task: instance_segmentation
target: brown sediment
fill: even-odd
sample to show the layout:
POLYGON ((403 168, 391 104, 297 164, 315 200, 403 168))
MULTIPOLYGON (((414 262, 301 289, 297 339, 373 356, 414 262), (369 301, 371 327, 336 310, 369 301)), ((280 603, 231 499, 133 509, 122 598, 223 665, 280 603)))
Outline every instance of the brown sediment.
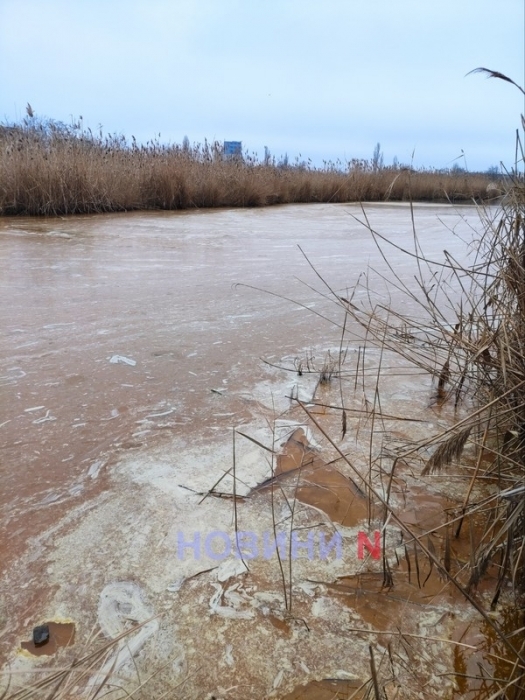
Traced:
POLYGON ((401 622, 403 613, 406 609, 406 602, 383 588, 383 577, 382 573, 339 578, 336 582, 327 585, 329 594, 337 596, 342 603, 358 613, 365 624, 369 624, 379 634, 383 631, 388 631, 401 622))
POLYGON ((40 645, 35 645, 33 640, 21 643, 21 648, 34 656, 51 656, 55 654, 59 648, 73 646, 75 639, 75 623, 61 623, 50 621, 43 623, 49 626, 49 637, 48 641, 40 645))
POLYGON ((364 697, 364 693, 356 694, 363 684, 357 681, 327 679, 319 681, 312 681, 304 685, 299 686, 289 693, 281 697, 281 700, 350 700, 350 698, 357 700, 364 697))
MULTIPOLYGON (((454 641, 477 646, 477 652, 458 645, 454 648, 454 665, 455 679, 459 692, 454 696, 463 700, 472 700, 487 699, 493 696, 494 686, 488 679, 495 678, 503 681, 502 685, 516 673, 516 666, 508 657, 508 653, 501 641, 490 626, 485 622, 477 624, 461 623, 456 626, 450 638, 454 641), (480 667, 484 672, 487 679, 480 678, 480 667)), ((502 612, 501 629, 511 638, 516 649, 524 648, 525 636, 523 629, 523 612, 516 609, 504 608, 502 612)), ((518 684, 514 695, 508 695, 514 698, 523 698, 523 689, 518 684)))
POLYGON ((317 454, 315 450, 309 445, 307 438, 303 430, 299 428, 292 433, 286 442, 281 453, 278 457, 277 462, 277 466, 275 472, 276 476, 292 471, 312 466, 316 462, 317 454))
POLYGON ((288 621, 284 619, 284 620, 274 615, 269 615, 268 618, 272 625, 277 629, 284 633, 288 636, 290 636, 292 631, 291 627, 288 621))
MULTIPOLYGON (((453 645, 453 661, 456 685, 452 697, 470 700, 490 697, 496 687, 489 677, 507 679, 514 666, 504 645, 491 626, 483 618, 462 622, 453 611, 458 609, 465 598, 426 556, 415 541, 405 541, 396 550, 399 554, 397 562, 389 565, 391 577, 386 583, 383 571, 363 573, 339 578, 327 587, 329 595, 334 596, 358 614, 364 623, 362 633, 368 627, 372 632, 368 639, 385 644, 397 637, 402 637, 407 627, 407 620, 426 611, 443 612, 435 626, 442 623, 450 629, 449 638, 453 645), (486 680, 480 677, 480 668, 484 669, 486 680)), ((470 516, 463 534, 457 538, 452 537, 454 526, 449 526, 448 538, 444 524, 459 512, 458 503, 444 495, 428 493, 423 487, 416 486, 411 489, 409 506, 399 512, 400 518, 441 562, 445 560, 448 540, 451 572, 466 588, 468 584, 468 566, 471 558, 472 542, 480 542, 485 531, 482 518, 470 516)), ((515 648, 520 649, 525 637, 523 630, 523 613, 516 609, 502 607, 497 616, 502 630, 512 638, 515 648)), ((499 570, 493 563, 487 570, 473 593, 477 597, 494 590, 497 582, 499 570)))
POLYGON ((284 445, 282 452, 278 457, 274 478, 262 485, 267 488, 276 480, 282 480, 285 475, 295 476, 300 480, 295 494, 300 502, 318 508, 327 514, 332 522, 347 526, 353 526, 368 516, 368 505, 365 495, 352 479, 346 476, 334 467, 325 463, 318 453, 309 443, 303 430, 299 428, 293 432, 284 445))

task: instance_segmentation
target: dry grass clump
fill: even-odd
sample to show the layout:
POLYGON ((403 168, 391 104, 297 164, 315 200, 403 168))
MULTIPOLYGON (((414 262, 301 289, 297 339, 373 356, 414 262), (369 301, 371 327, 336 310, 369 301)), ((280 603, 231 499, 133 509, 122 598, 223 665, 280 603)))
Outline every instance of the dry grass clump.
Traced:
POLYGON ((260 162, 255 155, 225 161, 220 143, 197 145, 163 145, 157 139, 140 146, 134 139, 129 144, 122 136, 97 134, 83 128, 81 121, 71 126, 37 118, 28 104, 28 115, 20 125, 0 126, 0 215, 54 215, 156 209, 169 210, 214 207, 249 207, 283 203, 370 201, 480 201, 486 198, 490 179, 487 175, 465 173, 458 169, 446 172, 394 167, 378 167, 367 161, 355 161, 345 164, 326 163, 323 169, 311 168, 307 163, 279 164, 272 159, 260 162))

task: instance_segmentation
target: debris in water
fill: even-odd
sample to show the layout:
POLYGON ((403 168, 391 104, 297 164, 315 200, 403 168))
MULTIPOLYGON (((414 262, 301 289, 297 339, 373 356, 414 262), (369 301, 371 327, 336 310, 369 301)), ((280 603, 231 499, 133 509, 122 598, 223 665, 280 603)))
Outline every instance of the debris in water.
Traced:
POLYGON ((33 630, 33 643, 37 646, 43 645, 49 641, 49 626, 46 624, 37 626, 33 630))
POLYGON ((21 643, 21 648, 26 651, 35 656, 51 656, 55 654, 59 648, 69 646, 74 644, 75 636, 75 624, 72 622, 61 622, 49 621, 34 628, 31 641, 21 643))
POLYGON ((57 417, 50 416, 50 410, 47 410, 46 415, 43 417, 32 421, 33 424, 38 424, 43 423, 49 421, 55 421, 57 417))

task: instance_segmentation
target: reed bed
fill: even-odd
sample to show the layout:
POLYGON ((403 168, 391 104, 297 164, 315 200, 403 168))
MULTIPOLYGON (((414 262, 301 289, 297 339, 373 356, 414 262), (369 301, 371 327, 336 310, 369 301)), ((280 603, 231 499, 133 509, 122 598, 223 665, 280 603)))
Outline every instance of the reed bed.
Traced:
MULTIPOLYGON (((417 306, 421 313, 408 315, 377 300, 365 277, 359 284, 367 294, 357 294, 358 286, 347 296, 369 300, 361 306, 338 296, 325 282, 325 286, 345 315, 344 328, 351 319, 361 325, 366 343, 381 348, 381 353, 392 352, 433 377, 434 388, 431 400, 437 406, 449 405, 458 411, 456 420, 444 430, 398 450, 386 476, 391 484, 400 465, 410 464, 429 480, 437 473, 463 475, 466 484, 462 505, 446 515, 442 525, 445 545, 441 554, 429 551, 422 540, 413 537, 422 558, 427 557, 479 612, 504 646, 504 654, 511 664, 507 677, 490 680, 486 697, 522 698, 525 692, 525 660, 523 603, 525 591, 525 187, 523 142, 518 134, 516 166, 506 175, 505 196, 497 208, 480 208, 483 232, 473 244, 473 257, 464 265, 445 252, 443 262, 426 259, 414 227, 414 249, 402 251, 413 259, 418 289, 409 288, 391 265, 387 282, 408 295, 411 307, 417 306), (470 560, 461 572, 451 571, 450 554, 453 541, 470 535, 470 560), (509 590, 516 622, 509 631, 492 618, 503 596, 509 604, 509 590), (488 571, 494 581, 489 609, 480 604, 476 592, 488 571), (474 486, 491 486, 486 498, 473 497, 474 486)), ((363 208, 363 224, 368 227, 387 266, 390 242, 370 225, 363 208)), ((395 588, 395 576, 385 567, 384 585, 395 588)), ((396 517, 387 501, 385 511, 396 517)), ((470 676, 466 679, 481 681, 484 670, 479 677, 470 676)), ((343 405, 343 436, 346 429, 343 405)))
MULTIPOLYGON (((413 260, 417 288, 407 285, 389 262, 390 241, 371 227, 363 206, 362 223, 368 227, 390 272, 385 280, 408 297, 410 315, 384 302, 364 275, 343 297, 317 272, 324 288, 317 291, 343 313, 343 322, 332 321, 341 331, 339 358, 329 352, 322 364, 307 357, 283 368, 301 375, 309 373, 319 376, 312 400, 305 404, 292 394, 291 401, 306 414, 311 425, 333 450, 334 460, 366 490, 371 508, 374 502, 383 510, 384 533, 389 522, 399 526, 408 545, 404 564, 422 590, 434 570, 478 612, 489 637, 498 641, 497 659, 492 650, 479 665, 479 673, 467 669, 460 657, 449 675, 455 678, 456 690, 442 696, 516 700, 525 696, 525 619, 523 614, 525 595, 525 179, 517 164, 504 183, 507 193, 497 208, 479 208, 483 232, 473 241, 471 258, 462 264, 446 253, 443 262, 426 258, 414 226, 414 248, 402 251, 413 260), (401 359, 401 367, 415 366, 434 378, 429 403, 449 417, 449 426, 414 442, 398 440, 394 449, 383 443, 384 423, 393 417, 383 412, 380 388, 387 371, 382 365, 393 353, 401 359), (441 524, 431 528, 441 541, 437 548, 430 541, 428 532, 420 536, 417 529, 407 525, 391 497, 392 484, 407 477, 408 472, 414 475, 418 487, 438 482, 464 485, 460 498, 455 490, 456 505, 443 511, 441 524), (350 422, 356 442, 360 429, 359 412, 369 422, 369 472, 365 475, 349 458, 343 442, 350 422), (337 435, 313 410, 314 405, 341 416, 341 432, 337 435), (361 327, 359 352, 353 368, 344 367, 350 361, 345 348, 355 341, 355 322, 361 327), (315 401, 316 388, 331 381, 339 385, 326 402, 315 401), (367 366, 365 379, 365 355, 371 345, 380 351, 367 366), (356 410, 356 390, 361 381, 364 406, 356 410), (466 560, 457 558, 452 552, 462 545, 467 551, 466 560)), ((381 699, 401 673, 404 655, 398 646, 407 637, 401 630, 392 632, 391 662, 383 677, 377 672, 371 651, 369 698, 381 699)), ((403 583, 404 569, 388 563, 383 545, 383 590, 395 592, 403 583)), ((418 670, 404 694, 409 698, 423 672, 418 670)), ((421 652, 410 659, 413 666, 423 658, 421 652)), ((524 163, 522 141, 517 142, 524 163)), ((417 421, 420 416, 402 418, 417 421)), ((481 644, 471 650, 480 653, 481 644)))
MULTIPOLYGON (((0 126, 0 215, 59 215, 139 210, 169 210, 218 207, 252 207, 286 203, 380 201, 468 202, 485 200, 491 179, 488 175, 467 173, 458 168, 449 171, 415 170, 409 167, 379 167, 371 161, 355 160, 348 163, 326 163, 320 170, 304 162, 291 165, 268 158, 262 162, 254 155, 226 160, 220 143, 164 145, 157 139, 140 146, 133 138, 130 144, 123 136, 96 134, 84 129, 80 121, 72 126, 37 118, 28 105, 28 115, 20 124, 0 126)), ((496 194, 489 189, 489 196, 496 194)))
MULTIPOLYGON (((370 498, 383 506, 385 527, 392 520, 401 528, 412 548, 405 558, 408 571, 416 569, 418 583, 423 565, 435 570, 478 612, 488 634, 499 641, 498 659, 489 666, 479 665, 479 673, 457 664, 454 673, 461 697, 506 698, 514 700, 525 697, 525 643, 524 639, 525 559, 525 151, 523 139, 518 131, 515 162, 502 184, 505 194, 496 207, 479 206, 481 233, 472 241, 470 259, 461 263, 445 251, 443 260, 430 260, 422 251, 412 212, 413 248, 402 250, 371 226, 363 206, 361 220, 374 239, 389 272, 383 276, 388 286, 406 294, 410 315, 384 301, 365 275, 342 296, 314 269, 324 287, 317 292, 335 305, 344 316, 343 323, 330 320, 341 330, 340 359, 329 356, 331 377, 340 384, 340 404, 303 403, 295 395, 290 397, 334 451, 334 456, 362 483, 370 498), (451 417, 448 426, 416 442, 400 444, 375 458, 374 425, 384 421, 379 393, 383 357, 393 355, 434 378, 430 404, 451 417), (441 549, 429 546, 428 533, 420 537, 414 529, 406 526, 390 499, 392 483, 407 474, 407 469, 423 483, 437 479, 462 481, 465 489, 456 506, 443 512, 443 523, 432 531, 441 535, 441 549), (366 417, 370 422, 370 470, 367 476, 359 473, 340 445, 355 410, 351 401, 358 384, 361 368, 366 417), (388 260, 399 259, 400 251, 411 258, 417 286, 408 285, 388 260), (363 330, 354 374, 343 367, 348 342, 355 342, 355 323, 363 330), (323 406, 341 416, 341 434, 336 436, 312 410, 312 406, 323 406), (371 344, 380 350, 376 374, 365 387, 365 352, 371 344), (461 542, 468 544, 467 561, 454 562, 453 549, 461 542), (380 473, 384 490, 376 488, 371 467, 380 473), (373 402, 365 398, 373 391, 373 402)), ((307 358, 286 369, 298 373, 318 373, 318 387, 326 375, 326 365, 316 366, 307 358)), ((383 588, 395 590, 401 577, 383 558, 383 588)), ((386 685, 378 677, 371 652, 371 677, 374 682, 368 697, 383 698, 386 685)), ((480 69, 491 76, 516 84, 499 73, 480 69)))

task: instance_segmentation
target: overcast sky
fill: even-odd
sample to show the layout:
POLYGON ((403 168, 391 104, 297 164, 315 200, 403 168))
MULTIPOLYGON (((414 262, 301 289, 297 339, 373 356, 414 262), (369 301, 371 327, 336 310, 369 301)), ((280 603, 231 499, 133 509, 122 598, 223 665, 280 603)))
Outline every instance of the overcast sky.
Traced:
POLYGON ((400 162, 430 167, 450 167, 456 158, 471 171, 513 161, 515 131, 525 107, 522 94, 510 84, 478 75, 464 76, 479 65, 505 73, 521 85, 525 84, 525 0, 0 0, 0 118, 11 121, 22 118, 28 101, 37 114, 68 122, 82 114, 85 124, 145 141, 160 133, 162 141, 180 143, 186 134, 192 143, 207 140, 242 140, 244 148, 262 155, 266 145, 277 158, 287 152, 291 161, 299 156, 321 166, 324 160, 371 158, 375 144, 380 141, 386 165, 396 156, 400 162))

